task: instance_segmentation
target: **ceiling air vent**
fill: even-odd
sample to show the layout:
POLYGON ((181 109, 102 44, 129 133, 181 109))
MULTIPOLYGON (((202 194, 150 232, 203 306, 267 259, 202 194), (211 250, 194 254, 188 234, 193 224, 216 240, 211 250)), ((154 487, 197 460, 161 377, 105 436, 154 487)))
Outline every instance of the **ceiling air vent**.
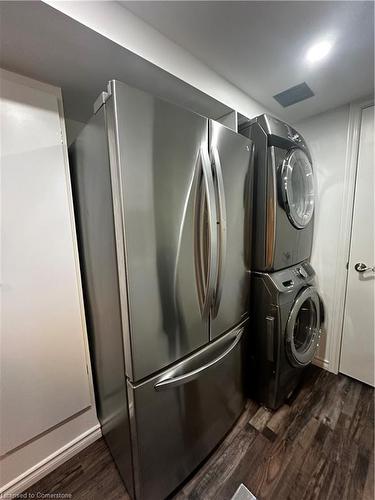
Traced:
POLYGON ((284 107, 287 107, 293 104, 297 103, 313 96, 314 96, 314 93, 308 85, 304 82, 288 89, 280 93, 273 96, 276 101, 284 107))

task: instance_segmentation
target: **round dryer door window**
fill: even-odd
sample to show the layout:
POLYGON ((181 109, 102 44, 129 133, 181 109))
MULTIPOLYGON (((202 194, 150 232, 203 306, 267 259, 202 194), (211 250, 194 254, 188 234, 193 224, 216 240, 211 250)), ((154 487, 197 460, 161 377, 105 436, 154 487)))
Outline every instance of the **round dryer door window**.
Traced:
POLYGON ((286 347, 289 360, 293 366, 305 366, 311 362, 315 354, 319 338, 320 326, 320 303, 318 294, 315 288, 311 286, 302 290, 295 300, 289 316, 286 328, 286 347))
POLYGON ((285 209, 289 219, 296 228, 301 229, 305 227, 310 221, 313 215, 314 209, 314 186, 313 171, 311 163, 306 154, 300 149, 293 149, 287 156, 283 164, 281 171, 282 193, 282 197, 285 209))

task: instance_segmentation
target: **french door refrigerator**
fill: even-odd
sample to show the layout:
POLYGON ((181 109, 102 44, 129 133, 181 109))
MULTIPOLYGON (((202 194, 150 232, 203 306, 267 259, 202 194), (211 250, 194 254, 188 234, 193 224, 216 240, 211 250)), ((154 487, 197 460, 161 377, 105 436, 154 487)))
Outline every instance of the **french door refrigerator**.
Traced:
POLYGON ((250 140, 215 122, 117 81, 111 81, 95 105, 96 112, 70 149, 71 170, 90 347, 93 360, 96 401, 103 434, 129 492, 134 498, 156 500, 166 497, 194 470, 228 432, 243 409, 242 367, 243 345, 247 320, 250 281, 249 266, 253 146, 250 140))

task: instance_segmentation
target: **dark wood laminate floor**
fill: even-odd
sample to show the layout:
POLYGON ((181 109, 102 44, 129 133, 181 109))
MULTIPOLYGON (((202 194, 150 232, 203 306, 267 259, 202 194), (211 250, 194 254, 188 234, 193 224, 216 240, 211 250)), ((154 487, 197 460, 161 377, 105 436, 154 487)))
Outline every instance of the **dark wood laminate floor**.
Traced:
MULTIPOLYGON (((259 499, 296 500, 314 499, 325 500, 341 500, 345 499, 374 500, 374 390, 343 375, 336 376, 311 366, 302 386, 293 401, 273 413, 250 400, 239 421, 224 441, 198 471, 172 499, 177 500, 229 500, 241 482, 259 499)), ((44 478, 27 491, 31 493, 71 493, 73 500, 129 500, 128 496, 104 442, 100 439, 44 478)))

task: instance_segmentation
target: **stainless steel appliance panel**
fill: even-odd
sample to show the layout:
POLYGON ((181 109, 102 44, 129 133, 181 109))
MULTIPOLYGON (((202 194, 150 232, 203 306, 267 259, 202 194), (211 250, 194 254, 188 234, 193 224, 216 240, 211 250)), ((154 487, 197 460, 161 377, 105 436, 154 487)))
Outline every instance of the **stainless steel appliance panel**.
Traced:
POLYGON ((273 259, 273 268, 276 270, 286 268, 310 258, 313 238, 314 216, 303 229, 296 229, 291 222, 285 209, 281 195, 282 181, 280 169, 288 153, 288 152, 282 149, 273 146, 269 148, 269 157, 274 173, 278 198, 275 208, 275 227, 273 259))
POLYGON ((244 136, 252 139, 255 145, 254 164, 254 172, 253 193, 254 193, 252 230, 253 234, 251 253, 252 269, 271 269, 273 264, 274 242, 274 218, 273 214, 276 201, 273 189, 273 177, 270 163, 268 159, 269 153, 267 145, 267 135, 261 127, 253 125, 253 126, 246 125, 240 131, 244 136), (263 169, 258 165, 264 165, 263 169))
POLYGON ((301 264, 269 274, 257 272, 253 273, 252 286, 253 290, 252 301, 251 330, 252 334, 249 338, 249 389, 253 392, 252 396, 267 407, 276 409, 284 403, 299 382, 303 366, 311 362, 319 342, 320 330, 321 302, 314 286, 315 273, 311 265, 306 261, 301 264))
POLYGON ((242 357, 245 323, 242 326, 230 332, 175 367, 145 382, 135 386, 128 383, 128 390, 134 405, 133 438, 133 448, 137 465, 135 472, 136 491, 139 498, 146 500, 156 500, 165 498, 201 463, 230 429, 243 410, 244 402, 242 379, 242 357))
POLYGON ((311 171, 304 174, 302 169, 291 169, 287 162, 291 155, 298 154, 305 156, 305 167, 312 162, 305 140, 296 131, 288 125, 268 115, 261 115, 251 121, 249 125, 242 128, 241 133, 254 140, 256 150, 255 163, 255 170, 254 243, 252 262, 252 268, 257 271, 270 272, 289 267, 310 258, 312 246, 314 219, 313 215, 306 225, 300 223, 292 224, 290 213, 305 207, 313 208, 313 185, 311 171), (305 185, 306 197, 300 196, 303 190, 301 185, 305 185))
POLYGON ((197 256, 194 251, 196 235, 196 200, 202 168, 202 149, 208 151, 208 120, 202 117, 119 82, 111 82, 112 97, 106 104, 114 107, 117 124, 116 134, 119 151, 119 168, 124 227, 130 327, 130 338, 133 368, 132 381, 138 381, 189 354, 208 342, 208 319, 203 319, 197 282, 197 256))
POLYGON ((214 305, 211 318, 211 338, 214 338, 231 328, 247 315, 249 306, 251 251, 251 217, 253 173, 253 145, 252 141, 216 122, 210 121, 209 135, 211 159, 213 163, 213 170, 217 185, 218 209, 218 258, 219 268, 214 305))
POLYGON ((89 121, 70 150, 70 162, 75 212, 88 334, 95 386, 96 406, 104 437, 118 466, 119 470, 130 493, 133 494, 133 479, 127 394, 124 382, 125 372, 122 338, 122 329, 117 268, 115 234, 111 190, 111 184, 104 107, 89 121))

